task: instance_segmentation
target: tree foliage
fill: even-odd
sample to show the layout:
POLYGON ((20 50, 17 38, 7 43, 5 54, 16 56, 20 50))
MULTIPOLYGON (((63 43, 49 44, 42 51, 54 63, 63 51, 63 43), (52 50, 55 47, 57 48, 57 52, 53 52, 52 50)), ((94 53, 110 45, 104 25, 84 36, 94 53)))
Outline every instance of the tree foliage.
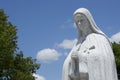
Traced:
POLYGON ((39 70, 39 66, 41 66, 35 62, 37 61, 34 59, 31 58, 33 57, 28 57, 24 58, 23 52, 18 50, 17 39, 17 30, 16 26, 15 26, 10 22, 8 21, 8 17, 5 13, 3 9, 0 9, 0 80, 4 80, 2 79, 5 78, 8 80, 34 80, 33 73, 35 73, 38 68, 39 70))
POLYGON ((120 80, 120 44, 118 43, 114 43, 116 42, 112 43, 113 50, 115 57, 116 64, 117 70, 117 72, 120 80))

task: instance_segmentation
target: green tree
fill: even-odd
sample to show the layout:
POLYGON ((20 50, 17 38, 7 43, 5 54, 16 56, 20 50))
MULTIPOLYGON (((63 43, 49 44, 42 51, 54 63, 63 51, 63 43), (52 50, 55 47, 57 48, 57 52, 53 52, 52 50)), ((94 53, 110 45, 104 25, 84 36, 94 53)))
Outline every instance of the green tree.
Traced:
POLYGON ((38 68, 39 70, 39 66, 41 66, 35 62, 37 61, 34 59, 31 58, 33 57, 28 57, 24 58, 23 56, 23 52, 21 51, 19 51, 17 43, 17 30, 16 26, 12 25, 12 23, 8 21, 8 17, 5 13, 3 9, 0 9, 0 80, 4 78, 4 77, 8 79, 6 80, 34 80, 33 73, 35 73, 38 68))
POLYGON ((33 57, 29 57, 25 58, 24 59, 23 54, 21 50, 18 55, 17 53, 14 61, 14 71, 13 71, 11 76, 11 80, 18 80, 18 76, 19 78, 19 80, 34 80, 34 79, 33 75, 32 77, 33 73, 36 73, 36 70, 39 69, 39 64, 35 63, 37 61, 34 59, 31 58, 33 57))
POLYGON ((113 42, 115 43, 112 43, 113 50, 115 57, 116 64, 117 70, 118 75, 119 79, 120 80, 120 44, 113 42))
POLYGON ((16 52, 17 48, 17 43, 16 45, 17 41, 17 35, 16 37, 17 30, 15 26, 14 26, 9 22, 8 22, 7 18, 9 17, 7 16, 6 16, 3 10, 1 8, 0 11, 0 78, 4 76, 8 78, 9 77, 9 73, 10 71, 14 66, 13 61, 14 63, 14 53, 16 52))

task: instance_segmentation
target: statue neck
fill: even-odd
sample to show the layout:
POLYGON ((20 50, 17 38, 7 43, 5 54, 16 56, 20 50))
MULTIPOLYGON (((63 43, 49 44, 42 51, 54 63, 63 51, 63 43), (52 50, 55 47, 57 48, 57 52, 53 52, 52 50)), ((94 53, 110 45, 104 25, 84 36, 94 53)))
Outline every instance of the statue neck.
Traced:
POLYGON ((89 34, 93 33, 94 32, 90 29, 89 29, 85 31, 81 31, 77 34, 79 34, 78 37, 78 43, 82 43, 86 38, 89 34))

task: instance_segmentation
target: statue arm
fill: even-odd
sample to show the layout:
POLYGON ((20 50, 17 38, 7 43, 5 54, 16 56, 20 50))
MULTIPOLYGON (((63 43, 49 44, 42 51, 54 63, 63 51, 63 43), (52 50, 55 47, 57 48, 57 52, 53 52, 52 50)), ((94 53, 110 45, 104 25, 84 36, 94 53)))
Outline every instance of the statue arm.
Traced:
POLYGON ((70 66, 70 69, 69 76, 71 79, 75 79, 75 80, 79 79, 79 66, 78 53, 77 52, 73 52, 71 55, 71 62, 69 66, 70 66))

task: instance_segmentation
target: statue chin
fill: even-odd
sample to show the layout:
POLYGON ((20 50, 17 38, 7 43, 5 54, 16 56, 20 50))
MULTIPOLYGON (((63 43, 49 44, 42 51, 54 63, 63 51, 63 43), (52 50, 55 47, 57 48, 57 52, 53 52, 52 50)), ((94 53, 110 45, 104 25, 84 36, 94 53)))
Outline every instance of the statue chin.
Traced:
POLYGON ((89 80, 89 76, 88 73, 80 72, 80 80, 89 80))
POLYGON ((69 77, 71 80, 79 80, 81 78, 79 76, 74 74, 70 74, 69 77))

